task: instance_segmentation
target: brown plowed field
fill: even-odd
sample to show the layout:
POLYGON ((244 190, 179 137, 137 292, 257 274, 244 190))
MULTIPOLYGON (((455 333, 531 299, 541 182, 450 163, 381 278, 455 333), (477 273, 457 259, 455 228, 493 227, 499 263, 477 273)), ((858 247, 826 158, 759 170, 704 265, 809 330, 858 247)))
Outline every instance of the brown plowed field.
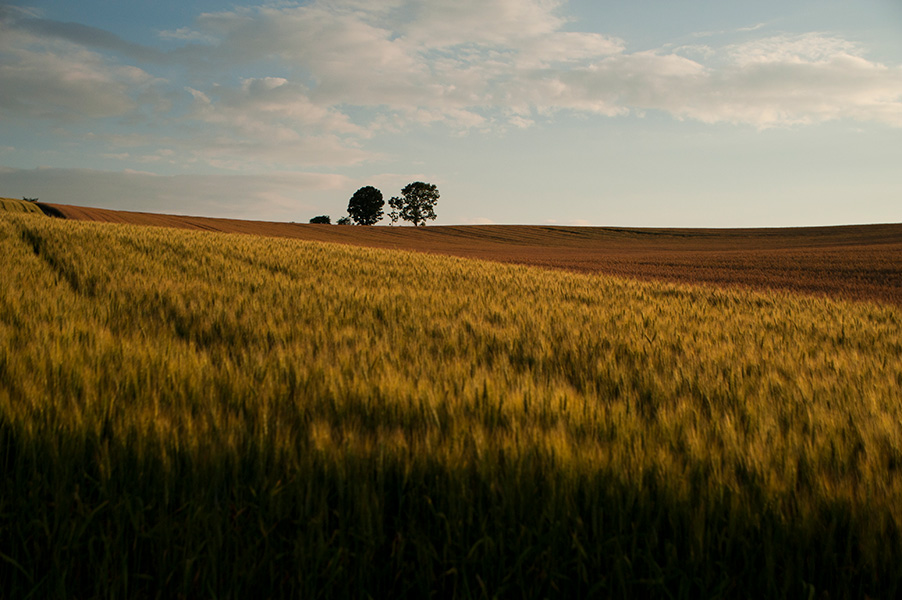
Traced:
POLYGON ((118 211, 71 206, 41 204, 45 212, 72 219, 159 226, 324 241, 374 247, 403 249, 578 271, 606 273, 636 278, 784 290, 860 300, 874 300, 902 305, 902 224, 859 225, 832 227, 755 229, 665 229, 500 225, 405 227, 359 227, 263 222, 118 211))

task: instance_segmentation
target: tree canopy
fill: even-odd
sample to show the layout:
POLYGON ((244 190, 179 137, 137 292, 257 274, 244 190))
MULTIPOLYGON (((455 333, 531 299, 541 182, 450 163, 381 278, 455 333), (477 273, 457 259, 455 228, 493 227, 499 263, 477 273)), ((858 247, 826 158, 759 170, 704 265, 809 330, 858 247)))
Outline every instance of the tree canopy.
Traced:
POLYGON ((426 220, 436 220, 436 215, 434 208, 440 196, 436 185, 422 182, 413 182, 402 188, 402 197, 394 197, 390 199, 389 206, 398 212, 401 219, 412 222, 414 226, 425 225, 426 220))
POLYGON ((384 202, 382 192, 371 186, 366 186, 357 190, 351 198, 349 202, 347 210, 351 218, 357 225, 372 225, 382 219, 384 202))

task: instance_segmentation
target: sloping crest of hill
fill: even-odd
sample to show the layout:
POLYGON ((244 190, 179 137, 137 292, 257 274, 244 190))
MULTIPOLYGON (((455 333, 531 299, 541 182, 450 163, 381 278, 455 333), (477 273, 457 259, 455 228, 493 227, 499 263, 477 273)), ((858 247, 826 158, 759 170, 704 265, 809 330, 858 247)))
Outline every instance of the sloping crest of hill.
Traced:
POLYGON ((131 212, 61 205, 42 205, 70 219, 157 226, 313 240, 371 247, 403 249, 584 272, 596 272, 640 279, 774 289, 859 300, 873 300, 902 305, 902 224, 855 225, 830 227, 738 229, 682 229, 500 225, 405 227, 357 227, 268 222, 131 212))
POLYGON ((40 213, 42 212, 36 203, 9 198, 0 198, 0 212, 40 213))

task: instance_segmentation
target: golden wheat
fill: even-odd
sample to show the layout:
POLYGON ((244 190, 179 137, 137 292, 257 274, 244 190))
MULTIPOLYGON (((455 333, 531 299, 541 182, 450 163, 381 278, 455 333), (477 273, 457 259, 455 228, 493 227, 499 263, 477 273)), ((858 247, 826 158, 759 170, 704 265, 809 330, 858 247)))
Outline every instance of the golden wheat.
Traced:
POLYGON ((4 577, 20 592, 44 589, 43 595, 154 593, 235 595, 265 580, 269 594, 290 596, 315 589, 357 595, 548 593, 741 596, 730 580, 762 595, 826 592, 898 594, 902 569, 902 315, 898 307, 581 275, 444 257, 289 240, 50 220, 35 215, 0 215, 4 281, 0 294, 0 419, 7 471, 3 485, 4 577), (256 560, 242 553, 240 545, 260 553, 256 560))

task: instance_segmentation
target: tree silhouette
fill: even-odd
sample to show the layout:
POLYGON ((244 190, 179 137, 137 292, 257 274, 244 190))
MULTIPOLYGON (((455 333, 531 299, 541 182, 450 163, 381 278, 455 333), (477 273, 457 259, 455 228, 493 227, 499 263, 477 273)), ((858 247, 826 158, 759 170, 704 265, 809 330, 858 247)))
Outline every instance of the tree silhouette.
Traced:
POLYGON ((357 190, 351 198, 348 205, 348 213, 357 225, 373 225, 381 219, 383 212, 384 201, 381 191, 371 186, 366 186, 357 190))
POLYGON ((401 219, 412 222, 414 226, 425 225, 425 220, 436 220, 434 207, 440 196, 436 185, 422 182, 415 182, 409 184, 402 189, 402 196, 390 198, 389 206, 398 212, 401 219))

